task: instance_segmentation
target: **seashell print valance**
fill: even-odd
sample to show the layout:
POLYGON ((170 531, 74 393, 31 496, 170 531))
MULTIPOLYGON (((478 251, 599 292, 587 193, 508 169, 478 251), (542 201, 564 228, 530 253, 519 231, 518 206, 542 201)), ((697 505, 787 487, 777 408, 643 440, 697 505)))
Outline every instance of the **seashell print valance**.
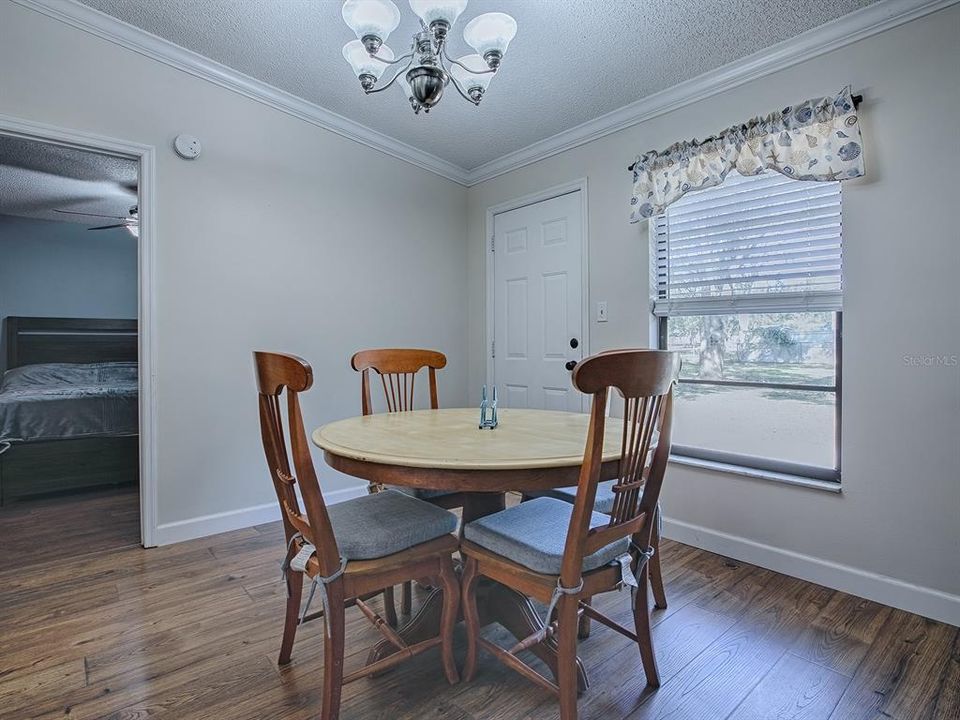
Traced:
POLYGON ((809 100, 763 117, 758 117, 743 125, 734 126, 707 140, 680 142, 661 152, 651 151, 638 158, 633 167, 633 192, 630 221, 634 223, 663 212, 666 207, 690 191, 720 185, 733 168, 746 177, 771 169, 798 180, 833 181, 859 177, 864 174, 861 136, 855 104, 849 86, 835 96, 809 100))

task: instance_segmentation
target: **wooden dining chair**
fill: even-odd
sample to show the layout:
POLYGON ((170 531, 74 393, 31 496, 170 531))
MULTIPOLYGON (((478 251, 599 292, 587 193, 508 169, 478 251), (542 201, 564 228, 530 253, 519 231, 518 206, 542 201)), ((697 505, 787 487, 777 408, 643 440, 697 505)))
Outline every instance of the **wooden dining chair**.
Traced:
MULTIPOLYGON (((665 589, 663 581, 660 548, 662 517, 662 510, 658 502, 651 541, 654 553, 648 562, 649 568, 649 577, 655 608, 662 610, 668 607, 665 589)), ((598 484, 595 499, 594 510, 607 515, 611 514, 617 494, 613 489, 618 480, 609 480, 598 484)), ((529 494, 529 497, 549 496, 571 503, 575 501, 578 486, 566 487, 529 494)), ((584 615, 581 619, 579 637, 584 640, 589 636, 590 628, 589 617, 584 615)), ((618 349, 597 353, 618 352, 618 349)))
POLYGON ((599 354, 582 361, 573 372, 573 383, 578 389, 593 396, 584 460, 573 505, 551 497, 540 497, 465 525, 461 552, 466 558, 462 593, 468 643, 463 679, 470 680, 476 672, 479 647, 485 648, 512 669, 559 696, 561 720, 574 720, 577 716, 577 644, 578 618, 584 614, 637 642, 648 685, 658 687, 660 683, 652 641, 647 586, 656 511, 671 444, 673 389, 680 365, 678 353, 651 350, 626 350, 599 354), (507 650, 479 636, 480 627, 475 593, 480 576, 492 579, 549 605, 544 627, 507 650), (619 473, 612 489, 616 495, 609 515, 594 510, 603 452, 607 397, 611 387, 625 398, 619 473), (625 582, 632 586, 634 629, 629 630, 599 612, 584 600, 621 587, 625 582), (553 637, 558 646, 558 675, 556 684, 517 658, 517 653, 553 637))
MULTIPOLYGON (((438 351, 406 348, 366 349, 355 353, 351 359, 351 368, 361 373, 361 409, 364 416, 374 412, 371 394, 371 369, 379 377, 383 392, 386 412, 401 412, 413 410, 415 405, 415 380, 420 371, 426 367, 428 374, 430 409, 438 409, 437 371, 445 367, 447 362, 446 356, 438 351)), ((395 489, 446 509, 462 507, 464 500, 463 495, 458 492, 394 487, 395 489)), ((392 586, 384 592, 387 619, 393 627, 397 625, 394 595, 392 586)), ((410 614, 412 607, 412 583, 406 582, 402 584, 401 612, 405 615, 410 614)), ((371 482, 369 489, 371 493, 382 490, 383 486, 371 482)))
POLYGON ((342 685, 381 671, 440 644, 444 672, 450 684, 459 681, 453 653, 453 632, 459 610, 459 587, 451 556, 458 546, 455 514, 393 490, 360 497, 327 507, 321 492, 305 433, 298 395, 313 386, 312 368, 297 356, 255 351, 261 431, 265 455, 280 507, 287 547, 283 565, 287 588, 286 614, 279 658, 280 665, 288 663, 299 624, 323 616, 325 628, 322 719, 338 719, 342 685), (440 635, 409 645, 365 602, 388 586, 414 578, 428 578, 443 589, 443 603, 440 635), (344 676, 345 609, 355 606, 398 651, 344 676), (304 576, 312 583, 306 608, 300 609, 304 576), (315 592, 320 595, 323 609, 311 615, 306 613, 315 592), (286 389, 288 450, 284 432, 281 396, 286 389), (299 484, 305 510, 301 510, 295 487, 299 484))

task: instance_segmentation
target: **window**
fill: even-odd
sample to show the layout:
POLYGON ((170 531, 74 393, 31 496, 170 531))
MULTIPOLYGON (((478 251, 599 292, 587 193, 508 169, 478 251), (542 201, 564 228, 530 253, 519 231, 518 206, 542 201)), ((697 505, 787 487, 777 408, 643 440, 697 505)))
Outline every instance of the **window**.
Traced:
POLYGON ((733 173, 721 186, 687 194, 652 221, 656 272, 654 312, 659 318, 660 347, 680 351, 683 363, 675 399, 674 454, 824 480, 839 480, 841 313, 841 183, 798 182, 775 172, 747 178, 733 173))

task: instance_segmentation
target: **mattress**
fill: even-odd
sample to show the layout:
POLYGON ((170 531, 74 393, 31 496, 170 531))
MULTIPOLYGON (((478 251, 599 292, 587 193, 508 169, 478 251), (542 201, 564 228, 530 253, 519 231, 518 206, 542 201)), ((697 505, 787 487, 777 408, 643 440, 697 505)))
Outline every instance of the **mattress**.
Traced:
POLYGON ((72 438, 129 436, 138 434, 138 378, 136 362, 108 362, 84 364, 50 363, 24 366, 7 371, 0 382, 0 442, 31 442, 72 438))

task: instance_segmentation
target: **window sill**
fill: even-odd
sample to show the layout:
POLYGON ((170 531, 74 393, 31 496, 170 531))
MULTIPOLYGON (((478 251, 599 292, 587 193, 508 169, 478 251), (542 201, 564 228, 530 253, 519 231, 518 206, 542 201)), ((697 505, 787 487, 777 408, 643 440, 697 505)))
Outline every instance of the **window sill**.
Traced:
POLYGON ((677 464, 758 479, 766 480, 839 494, 843 491, 839 482, 827 481, 795 475, 759 469, 685 456, 671 455, 670 462, 677 464))

